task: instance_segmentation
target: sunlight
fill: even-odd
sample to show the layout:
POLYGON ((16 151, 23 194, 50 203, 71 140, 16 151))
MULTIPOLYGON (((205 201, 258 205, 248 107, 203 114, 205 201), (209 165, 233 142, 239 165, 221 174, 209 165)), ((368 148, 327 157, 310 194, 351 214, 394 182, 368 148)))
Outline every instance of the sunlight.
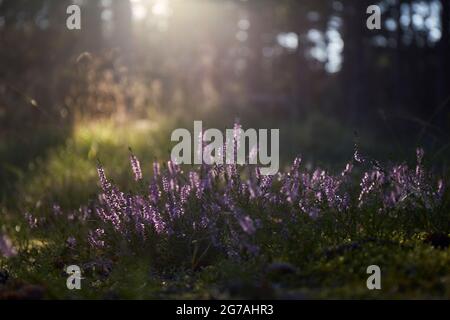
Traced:
POLYGON ((132 11, 133 17, 135 20, 142 20, 146 18, 147 14, 147 9, 145 5, 143 4, 141 0, 131 0, 132 7, 132 11))
POLYGON ((152 13, 156 16, 166 17, 171 15, 172 11, 168 0, 157 0, 153 6, 152 9, 152 13))
POLYGON ((299 42, 297 33, 292 32, 288 32, 290 33, 281 33, 277 35, 277 40, 278 44, 285 48, 289 50, 296 50, 298 46, 299 42))

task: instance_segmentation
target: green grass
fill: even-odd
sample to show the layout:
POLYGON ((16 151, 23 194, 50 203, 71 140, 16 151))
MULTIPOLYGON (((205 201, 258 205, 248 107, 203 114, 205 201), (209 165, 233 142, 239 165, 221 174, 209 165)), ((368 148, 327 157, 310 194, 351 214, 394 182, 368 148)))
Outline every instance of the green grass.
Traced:
POLYGON ((239 263, 222 260, 196 271, 183 268, 169 268, 165 270, 153 268, 154 261, 144 255, 122 254, 114 261, 111 273, 105 274, 102 268, 84 269, 82 287, 80 291, 68 291, 65 286, 66 275, 62 271, 64 267, 75 262, 90 261, 94 258, 75 253, 68 254, 66 250, 54 242, 40 248, 33 248, 8 262, 6 268, 10 271, 12 279, 0 292, 23 282, 40 286, 45 289, 47 298, 92 298, 159 299, 184 298, 188 299, 233 298, 257 299, 264 298, 297 299, 325 298, 400 299, 408 298, 443 299, 450 299, 450 279, 448 267, 450 260, 450 249, 440 250, 418 240, 411 240, 401 244, 397 243, 386 245, 367 243, 356 249, 350 249, 331 256, 316 254, 312 256, 304 255, 301 250, 288 256, 274 254, 271 261, 294 261, 295 272, 288 274, 267 271, 270 261, 258 259, 239 263), (369 291, 366 287, 366 267, 372 264, 380 265, 382 275, 382 290, 369 291))
POLYGON ((167 159, 170 153, 170 146, 169 142, 171 124, 166 120, 162 119, 158 121, 143 120, 123 125, 107 120, 76 125, 73 129, 72 136, 61 145, 51 149, 43 156, 39 157, 30 163, 26 171, 22 173, 16 186, 20 195, 19 201, 9 201, 19 205, 24 210, 34 209, 45 204, 58 203, 65 208, 77 208, 96 195, 98 191, 97 182, 98 178, 96 168, 98 159, 109 168, 109 175, 120 184, 127 185, 132 180, 128 167, 129 146, 139 153, 146 162, 142 169, 148 174, 151 169, 152 162, 157 159, 167 159))

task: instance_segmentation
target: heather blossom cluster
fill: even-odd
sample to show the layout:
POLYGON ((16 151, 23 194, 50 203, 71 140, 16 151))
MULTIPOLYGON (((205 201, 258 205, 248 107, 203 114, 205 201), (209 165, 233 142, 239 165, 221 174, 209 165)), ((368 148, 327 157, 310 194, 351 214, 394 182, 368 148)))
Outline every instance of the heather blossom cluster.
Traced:
MULTIPOLYGON (((442 179, 439 179, 435 185, 432 183, 432 179, 427 173, 423 165, 423 160, 424 152, 422 148, 416 149, 417 161, 415 169, 411 169, 405 164, 395 165, 389 171, 385 171, 378 163, 375 163, 372 170, 365 172, 360 184, 361 189, 358 199, 358 206, 362 207, 374 202, 380 204, 380 210, 405 209, 413 209, 422 208, 430 210, 439 205, 442 200, 444 192, 444 184, 442 179)), ((367 159, 357 158, 360 163, 367 162, 367 159)))
MULTIPOLYGON (((435 179, 424 169, 422 148, 417 150, 417 160, 414 169, 405 164, 393 165, 386 169, 376 161, 365 158, 357 151, 340 173, 332 174, 323 169, 308 170, 303 168, 301 158, 297 157, 288 169, 273 176, 263 175, 258 167, 248 165, 239 169, 236 164, 209 165, 203 164, 197 167, 181 167, 170 160, 165 166, 153 162, 153 174, 148 181, 144 180, 140 162, 130 149, 130 161, 137 187, 135 192, 124 192, 108 178, 100 161, 97 168, 101 189, 98 201, 65 216, 70 220, 96 221, 86 236, 86 240, 92 248, 101 249, 113 246, 117 238, 125 241, 156 242, 174 238, 189 242, 203 241, 232 258, 238 258, 244 254, 257 255, 261 249, 260 236, 280 227, 280 235, 285 235, 288 227, 306 220, 314 221, 329 212, 338 215, 349 211, 360 212, 369 209, 382 214, 398 210, 417 210, 430 211, 439 206, 443 200, 444 185, 442 180, 435 179)), ((33 228, 40 222, 28 213, 25 217, 33 228)), ((80 242, 74 236, 66 240, 69 247, 74 248, 80 242)), ((54 216, 62 216, 61 209, 54 205, 54 216)))
MULTIPOLYGON (((340 212, 373 208, 380 212, 398 209, 431 209, 439 205, 444 191, 442 179, 436 185, 422 165, 423 150, 419 149, 417 153, 417 163, 415 169, 410 169, 406 164, 394 165, 388 170, 383 168, 375 161, 369 161, 356 152, 354 157, 339 174, 333 175, 324 170, 318 169, 312 171, 302 170, 300 158, 296 158, 289 170, 274 176, 262 175, 257 167, 247 167, 240 173, 235 165, 202 165, 198 168, 185 172, 176 164, 169 160, 165 169, 161 169, 159 163, 153 163, 153 175, 142 193, 135 194, 123 192, 107 178, 103 167, 99 162, 98 173, 102 192, 93 213, 109 228, 101 227, 91 231, 88 236, 89 243, 94 247, 101 248, 107 245, 108 232, 114 232, 126 239, 136 237, 144 242, 149 236, 168 237, 186 237, 190 233, 200 232, 208 237, 213 245, 224 250, 229 256, 236 256, 243 251, 254 254, 259 251, 257 234, 272 217, 281 218, 282 223, 291 223, 301 216, 317 219, 327 211, 340 212), (355 183, 359 193, 355 196, 350 191, 355 189, 355 183), (357 167, 360 174, 353 174, 357 167)), ((134 154, 130 152, 130 161, 135 180, 144 183, 140 163, 134 154)))

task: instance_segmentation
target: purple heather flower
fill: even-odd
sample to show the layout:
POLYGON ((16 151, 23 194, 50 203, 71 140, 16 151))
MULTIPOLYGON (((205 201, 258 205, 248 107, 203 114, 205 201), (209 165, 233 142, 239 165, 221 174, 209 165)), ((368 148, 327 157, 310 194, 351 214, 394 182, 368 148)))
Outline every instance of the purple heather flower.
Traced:
POLYGON ((354 156, 354 160, 359 163, 363 163, 364 161, 364 159, 360 154, 357 148, 355 146, 354 156))
POLYGON ((302 160, 302 158, 298 156, 298 157, 295 158, 291 169, 291 173, 295 176, 298 175, 299 170, 302 160))
POLYGON ((17 255, 17 251, 15 247, 13 246, 12 242, 9 237, 5 234, 4 235, 0 235, 0 254, 5 257, 8 258, 12 257, 16 255, 17 255))
POLYGON ((138 181, 142 179, 143 178, 140 163, 136 156, 135 156, 130 147, 130 161, 132 169, 132 170, 134 174, 135 181, 138 181))
POLYGON ((182 204, 188 203, 187 202, 189 197, 192 189, 190 185, 184 185, 181 189, 180 196, 180 200, 182 204))
POLYGON ((26 219, 29 226, 32 229, 36 228, 38 224, 38 219, 31 214, 27 212, 25 214, 25 219, 26 219))
POLYGON ((238 221, 241 227, 244 232, 250 235, 254 234, 256 231, 256 229, 253 221, 249 216, 246 216, 238 218, 238 221))
POLYGON ((103 229, 98 228, 94 231, 89 231, 88 236, 88 241, 92 248, 103 248, 105 245, 105 241, 103 240, 102 239, 105 233, 103 229))
POLYGON ((170 189, 170 185, 167 177, 166 176, 162 176, 162 183, 163 189, 165 193, 168 193, 170 189))
POLYGON ((178 165, 174 162, 170 160, 169 160, 167 165, 170 176, 174 177, 175 176, 180 173, 180 169, 178 165))
POLYGON ((72 236, 70 237, 66 240, 66 243, 67 247, 71 248, 72 249, 76 246, 77 242, 75 238, 72 236))
POLYGON ((417 163, 420 164, 422 163, 422 161, 424 154, 424 150, 422 148, 418 148, 416 149, 417 163))
POLYGON ((194 189, 198 187, 199 183, 199 176, 197 172, 191 171, 189 173, 189 181, 192 189, 194 189))
POLYGON ((52 208, 53 210, 53 214, 56 216, 61 216, 62 214, 61 208, 58 204, 54 204, 52 208))
POLYGON ((264 175, 266 176, 262 176, 261 179, 260 186, 261 190, 265 191, 270 188, 272 183, 273 179, 274 176, 268 175, 264 175))
POLYGON ((170 191, 173 193, 175 192, 176 194, 179 190, 179 186, 176 180, 172 178, 171 178, 169 183, 170 187, 170 191))
POLYGON ((134 214, 133 206, 134 206, 133 199, 132 195, 128 194, 126 197, 126 202, 125 213, 126 213, 125 217, 125 221, 127 221, 127 222, 131 220, 134 214))
POLYGON ((98 176, 99 176, 100 184, 102 188, 105 192, 111 188, 111 185, 107 179, 103 168, 99 161, 97 168, 98 176))
POLYGON ((137 220, 136 222, 135 220, 135 228, 138 235, 144 240, 146 239, 145 230, 145 225, 137 220))
POLYGON ((157 204, 159 200, 160 196, 160 191, 156 181, 154 181, 150 184, 149 189, 149 197, 150 201, 154 204, 157 204))
POLYGON ((305 203, 305 201, 301 200, 300 199, 299 206, 303 212, 313 219, 315 219, 319 217, 320 211, 319 209, 313 206, 310 206, 305 203))
POLYGON ((119 216, 113 211, 108 211, 101 207, 97 207, 99 208, 96 208, 96 212, 97 216, 101 218, 104 222, 107 222, 111 223, 115 230, 118 231, 121 229, 121 224, 119 216))
POLYGON ((257 162, 258 148, 256 144, 255 146, 253 146, 249 153, 248 160, 250 164, 253 164, 257 162))
POLYGON ((441 178, 438 182, 437 195, 439 198, 440 200, 443 197, 444 193, 444 183, 442 179, 441 178))
POLYGON ((83 206, 78 209, 79 217, 80 221, 85 221, 90 217, 92 216, 92 212, 91 208, 90 208, 86 206, 83 206))
POLYGON ((159 177, 160 173, 160 166, 158 162, 154 162, 153 165, 153 173, 154 177, 152 177, 156 180, 159 177))
POLYGON ((344 177, 350 174, 353 168, 353 164, 349 162, 350 163, 347 163, 345 168, 341 174, 342 177, 344 177))
POLYGON ((157 233, 160 234, 166 231, 166 224, 161 216, 154 207, 150 206, 151 207, 148 207, 149 216, 153 225, 154 228, 157 233))

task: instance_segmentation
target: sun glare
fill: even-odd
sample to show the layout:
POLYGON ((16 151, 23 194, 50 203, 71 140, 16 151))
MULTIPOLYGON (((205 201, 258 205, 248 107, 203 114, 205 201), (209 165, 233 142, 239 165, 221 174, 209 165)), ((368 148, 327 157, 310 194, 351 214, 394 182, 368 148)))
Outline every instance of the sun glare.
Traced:
POLYGON ((131 0, 133 16, 134 20, 143 20, 149 17, 149 14, 159 17, 163 18, 168 17, 172 14, 172 10, 170 5, 169 0, 131 0))
POLYGON ((147 17, 147 9, 144 3, 140 0, 131 0, 131 5, 133 18, 138 21, 143 20, 147 17))
POLYGON ((171 10, 170 5, 168 0, 157 0, 152 7, 152 13, 156 16, 170 16, 171 14, 171 10))

